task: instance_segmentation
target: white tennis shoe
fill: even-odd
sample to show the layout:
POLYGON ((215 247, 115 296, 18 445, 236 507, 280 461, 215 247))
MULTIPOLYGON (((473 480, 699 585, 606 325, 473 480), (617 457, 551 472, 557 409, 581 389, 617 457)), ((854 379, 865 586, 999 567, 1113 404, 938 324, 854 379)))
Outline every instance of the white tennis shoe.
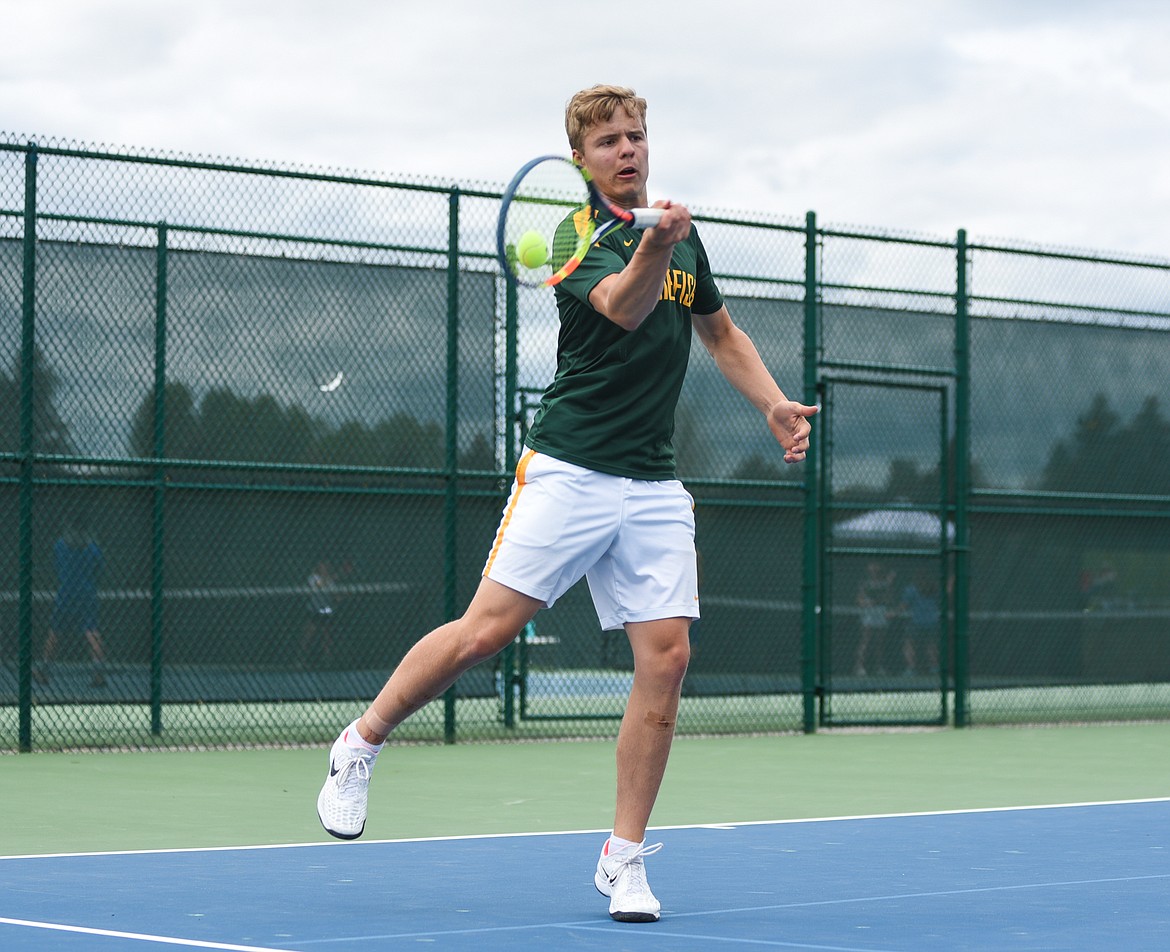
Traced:
POLYGON ((367 815, 368 791, 371 770, 377 755, 367 750, 352 748, 344 741, 345 733, 333 745, 330 752, 329 773, 318 797, 317 812, 324 829, 333 836, 342 839, 356 839, 363 833, 367 815))
POLYGON ((661 906, 648 885, 643 858, 657 852, 662 848, 662 843, 649 846, 635 845, 606 854, 604 850, 598 861, 595 877, 595 886, 601 894, 611 898, 609 913, 614 920, 625 922, 651 922, 659 920, 661 906))

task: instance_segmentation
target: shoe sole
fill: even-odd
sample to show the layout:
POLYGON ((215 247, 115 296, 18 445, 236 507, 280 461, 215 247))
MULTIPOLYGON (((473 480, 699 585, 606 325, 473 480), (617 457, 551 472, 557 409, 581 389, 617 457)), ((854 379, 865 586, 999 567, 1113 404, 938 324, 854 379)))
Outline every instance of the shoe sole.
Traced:
POLYGON ((655 922, 659 921, 659 915, 651 913, 625 912, 610 912, 610 917, 615 921, 631 923, 640 923, 655 922))
MULTIPOLYGON (((661 916, 657 913, 633 912, 620 911, 610 912, 610 917, 616 921, 633 923, 658 922, 661 916)), ((601 887, 604 882, 608 887, 608 881, 599 874, 595 874, 594 886, 600 894, 608 899, 612 894, 601 887)))
POLYGON ((318 811, 318 818, 324 830, 333 837, 344 840, 354 840, 360 837, 364 831, 364 823, 361 829, 354 833, 345 833, 334 830, 328 827, 318 811))

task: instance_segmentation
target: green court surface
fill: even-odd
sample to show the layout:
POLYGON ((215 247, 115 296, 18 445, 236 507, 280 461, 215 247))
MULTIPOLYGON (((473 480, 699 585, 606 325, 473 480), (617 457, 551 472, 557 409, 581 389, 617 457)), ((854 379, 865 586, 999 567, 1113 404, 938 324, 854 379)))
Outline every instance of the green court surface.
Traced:
MULTIPOLYGON (((844 732, 758 737, 681 738, 677 741, 652 824, 663 826, 1153 798, 1170 796, 1170 723, 892 732, 844 732)), ((330 840, 317 823, 314 800, 327 769, 327 749, 269 749, 176 752, 44 753, 0 756, 0 855, 66 852, 301 843, 330 840)), ((610 741, 388 747, 380 758, 373 781, 367 839, 380 839, 469 834, 607 829, 612 821, 614 744, 610 741)))

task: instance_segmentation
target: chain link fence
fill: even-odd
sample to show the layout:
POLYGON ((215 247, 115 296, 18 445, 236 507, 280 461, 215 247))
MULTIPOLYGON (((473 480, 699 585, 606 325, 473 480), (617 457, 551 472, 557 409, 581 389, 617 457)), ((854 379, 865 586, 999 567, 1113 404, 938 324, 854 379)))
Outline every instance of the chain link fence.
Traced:
MULTIPOLYGON (((418 636, 460 612, 473 590, 497 524, 525 427, 554 366, 558 322, 548 294, 507 291, 493 259, 499 187, 387 179, 0 137, 0 512, 9 530, 0 546, 0 749, 322 743, 363 706, 418 636)), ((823 402, 809 462, 786 468, 760 419, 724 381, 697 344, 676 424, 680 475, 696 498, 703 606, 679 719, 680 733, 810 730, 839 724, 986 723, 1170 717, 1170 425, 1164 367, 1170 354, 1170 262, 818 226, 814 215, 799 219, 702 214, 697 222, 731 309, 789 395, 823 402)), ((585 586, 580 584, 506 649, 409 721, 397 737, 422 741, 615 734, 633 669, 624 635, 600 632, 585 586)))

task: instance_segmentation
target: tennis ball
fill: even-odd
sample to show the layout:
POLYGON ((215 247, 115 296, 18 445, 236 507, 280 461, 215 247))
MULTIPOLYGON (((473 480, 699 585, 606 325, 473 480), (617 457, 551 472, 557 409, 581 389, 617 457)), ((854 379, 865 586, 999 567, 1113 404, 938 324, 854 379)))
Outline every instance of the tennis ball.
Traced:
POLYGON ((519 239, 516 245, 516 253, 518 261, 527 269, 538 269, 547 262, 549 255, 547 245, 542 235, 535 231, 531 230, 524 233, 519 239))

